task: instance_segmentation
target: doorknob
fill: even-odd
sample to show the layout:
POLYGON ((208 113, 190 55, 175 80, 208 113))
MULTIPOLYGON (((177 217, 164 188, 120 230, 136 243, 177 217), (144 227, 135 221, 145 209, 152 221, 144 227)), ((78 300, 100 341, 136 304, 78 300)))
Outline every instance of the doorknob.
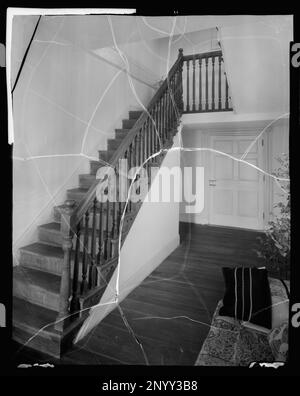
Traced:
POLYGON ((216 179, 210 179, 209 182, 209 186, 216 186, 216 179))

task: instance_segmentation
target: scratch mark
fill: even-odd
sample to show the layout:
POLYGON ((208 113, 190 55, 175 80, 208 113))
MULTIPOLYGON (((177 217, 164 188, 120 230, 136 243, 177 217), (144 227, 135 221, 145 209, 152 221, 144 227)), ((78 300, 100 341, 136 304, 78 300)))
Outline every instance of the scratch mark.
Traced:
POLYGON ((105 96, 117 78, 122 72, 122 70, 119 70, 111 80, 105 89, 98 102, 96 105, 94 110, 92 114, 85 130, 85 131, 82 143, 81 152, 83 152, 85 142, 88 132, 90 126, 97 111, 105 96))

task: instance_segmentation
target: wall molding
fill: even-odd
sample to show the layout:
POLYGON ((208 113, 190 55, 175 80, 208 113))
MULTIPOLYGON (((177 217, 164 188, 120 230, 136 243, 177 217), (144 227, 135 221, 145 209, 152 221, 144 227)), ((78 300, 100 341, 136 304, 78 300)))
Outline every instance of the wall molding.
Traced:
POLYGON ((271 121, 278 120, 272 125, 274 125, 288 119, 288 117, 278 118, 284 114, 272 113, 259 113, 239 114, 235 114, 232 112, 218 112, 212 113, 204 113, 184 114, 182 117, 183 129, 186 130, 196 131, 203 130, 212 130, 216 132, 223 132, 236 130, 238 129, 242 130, 261 129, 265 128, 271 121))

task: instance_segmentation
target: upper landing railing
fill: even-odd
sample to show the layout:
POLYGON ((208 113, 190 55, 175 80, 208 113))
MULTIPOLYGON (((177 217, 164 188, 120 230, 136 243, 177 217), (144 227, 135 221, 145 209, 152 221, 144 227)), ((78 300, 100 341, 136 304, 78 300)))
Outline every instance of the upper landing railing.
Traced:
POLYGON ((231 100, 229 93, 228 83, 224 67, 224 63, 221 50, 199 54, 183 56, 183 98, 184 102, 183 113, 198 113, 207 112, 228 111, 232 111, 231 100))

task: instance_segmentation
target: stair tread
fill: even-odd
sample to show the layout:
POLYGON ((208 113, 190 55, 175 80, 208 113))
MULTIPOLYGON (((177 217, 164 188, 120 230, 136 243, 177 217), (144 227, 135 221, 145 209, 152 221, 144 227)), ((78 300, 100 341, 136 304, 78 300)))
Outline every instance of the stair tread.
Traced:
MULTIPOLYGON (((44 224, 39 226, 40 227, 44 229, 49 229, 50 231, 52 230, 59 231, 60 227, 60 223, 58 218, 57 217, 58 220, 51 223, 44 224)), ((102 203, 102 209, 103 213, 106 213, 107 209, 107 203, 105 202, 106 203, 102 203)), ((59 211, 63 209, 65 207, 62 203, 62 205, 55 206, 54 208, 59 211)), ((126 212, 126 215, 124 216, 129 216, 133 214, 135 214, 136 210, 132 209, 132 211, 130 212, 126 212)), ((96 209, 96 213, 97 215, 100 213, 100 209, 98 206, 96 209)), ((110 201, 109 205, 112 209, 114 203, 110 201)))
POLYGON ((60 232, 60 223, 54 222, 50 222, 52 223, 48 223, 37 226, 40 228, 46 229, 50 231, 55 231, 60 232))
POLYGON ((55 294, 59 294, 60 291, 61 277, 57 275, 51 273, 33 269, 21 266, 16 266, 18 267, 14 267, 13 276, 14 274, 14 279, 19 280, 24 282, 28 281, 32 285, 34 285, 55 294))
POLYGON ((39 242, 36 242, 29 245, 20 248, 20 250, 34 254, 38 255, 42 255, 48 257, 64 258, 63 257, 63 251, 62 247, 48 244, 39 242))
POLYGON ((90 178, 96 180, 96 175, 92 175, 89 173, 85 173, 87 174, 79 174, 79 177, 90 178))
POLYGON ((118 132, 122 132, 126 133, 131 130, 127 128, 116 128, 115 131, 118 132))
MULTIPOLYGON (((98 150, 98 153, 101 155, 112 155, 114 152, 114 150, 98 150)), ((98 165, 104 166, 106 165, 106 161, 102 159, 98 159, 100 160, 92 160, 89 162, 100 164, 98 165)))
POLYGON ((143 111, 144 110, 130 110, 129 113, 129 118, 132 119, 136 119, 136 120, 142 115, 143 111))
MULTIPOLYGON (((27 326, 31 328, 39 330, 48 324, 55 322, 57 316, 57 312, 41 306, 36 305, 18 297, 13 297, 13 324, 16 325, 27 326)), ((44 329, 50 331, 50 325, 49 328, 44 329)))
POLYGON ((120 143, 123 139, 125 137, 121 136, 116 136, 116 137, 108 139, 107 142, 107 143, 112 142, 116 142, 120 143))
POLYGON ((89 190, 86 188, 82 188, 78 187, 76 188, 68 189, 67 192, 78 193, 85 193, 89 190))

